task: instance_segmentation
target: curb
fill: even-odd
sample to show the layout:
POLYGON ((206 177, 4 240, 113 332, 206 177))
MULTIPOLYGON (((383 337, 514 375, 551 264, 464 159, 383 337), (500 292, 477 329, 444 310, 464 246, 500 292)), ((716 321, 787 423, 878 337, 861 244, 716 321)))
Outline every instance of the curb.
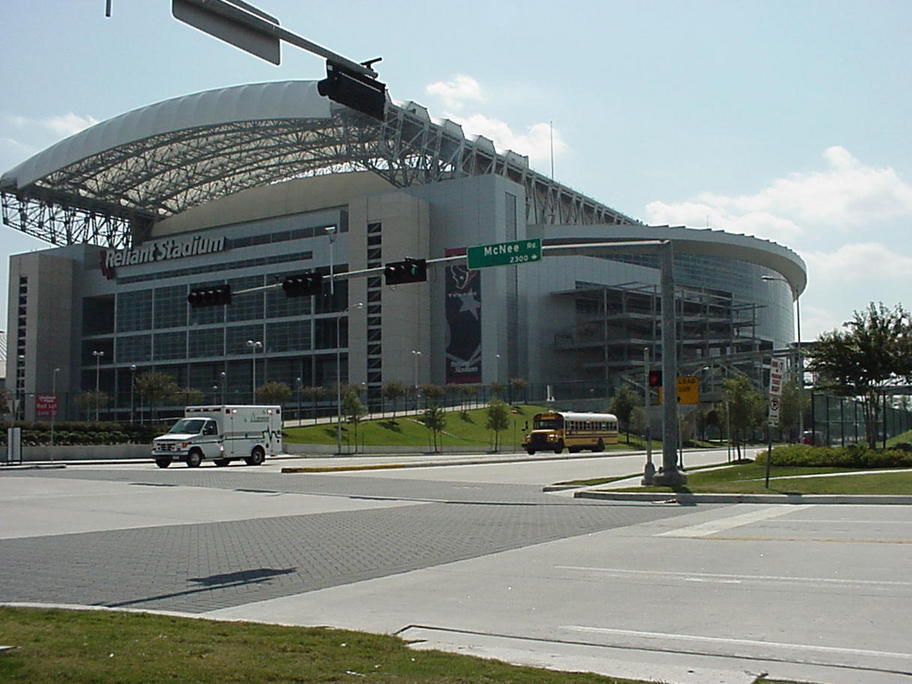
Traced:
POLYGON ((741 494, 651 493, 594 491, 582 491, 574 494, 574 498, 645 502, 674 503, 683 505, 703 503, 734 503, 795 504, 844 504, 867 505, 912 505, 912 496, 906 495, 827 495, 773 494, 741 494))

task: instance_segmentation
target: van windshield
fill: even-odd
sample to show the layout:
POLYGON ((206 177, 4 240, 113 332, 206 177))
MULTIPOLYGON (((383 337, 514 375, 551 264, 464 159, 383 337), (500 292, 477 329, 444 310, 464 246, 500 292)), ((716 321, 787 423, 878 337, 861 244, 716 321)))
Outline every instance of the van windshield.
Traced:
POLYGON ((199 434, 202 430, 204 425, 207 421, 206 419, 196 418, 194 419, 181 419, 170 429, 168 434, 199 434))

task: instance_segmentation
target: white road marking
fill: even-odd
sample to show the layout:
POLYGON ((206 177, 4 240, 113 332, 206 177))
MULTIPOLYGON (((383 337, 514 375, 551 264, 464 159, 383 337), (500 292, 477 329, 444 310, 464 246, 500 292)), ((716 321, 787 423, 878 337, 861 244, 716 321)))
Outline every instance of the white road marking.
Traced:
POLYGON ((890 657, 908 660, 912 660, 912 653, 904 653, 837 647, 743 639, 654 632, 585 626, 567 625, 559 628, 570 631, 596 633, 657 639, 749 646, 772 647, 804 651, 814 651, 822 653, 851 655, 856 656, 890 657))
POLYGON ((691 526, 664 532, 655 536, 662 536, 692 538, 707 536, 725 530, 785 515, 812 507, 813 503, 784 506, 778 505, 760 509, 691 526))
POLYGON ((760 582, 771 581, 817 584, 825 583, 836 585, 859 585, 893 587, 912 587, 912 581, 871 580, 843 578, 808 577, 714 573, 638 570, 615 568, 607 568, 584 566, 556 565, 557 569, 620 575, 665 576, 683 579, 687 581, 699 581, 727 583, 750 581, 756 581, 760 582))

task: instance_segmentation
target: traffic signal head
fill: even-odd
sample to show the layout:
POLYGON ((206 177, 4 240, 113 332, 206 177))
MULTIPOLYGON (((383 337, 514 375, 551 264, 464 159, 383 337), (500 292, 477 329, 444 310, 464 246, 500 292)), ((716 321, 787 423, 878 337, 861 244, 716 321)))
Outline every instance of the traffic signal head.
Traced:
POLYGON ((310 273, 291 276, 288 276, 283 280, 282 287, 286 295, 290 297, 300 296, 317 295, 322 293, 322 275, 310 273))
POLYGON ((327 77, 317 83, 318 93, 338 103, 377 119, 383 121, 385 117, 386 91, 385 84, 362 74, 352 71, 332 62, 326 61, 327 77))
POLYGON ((663 385, 662 378, 662 370, 651 370, 648 374, 648 385, 651 387, 660 387, 663 385))
POLYGON ((385 265, 384 270, 385 284, 392 285, 415 282, 422 282, 427 280, 427 268, 425 259, 416 259, 408 258, 402 261, 389 263, 385 265))
POLYGON ((188 295, 187 300, 190 306, 194 308, 213 306, 226 305, 231 303, 231 289, 229 285, 225 284, 203 288, 191 289, 188 295))

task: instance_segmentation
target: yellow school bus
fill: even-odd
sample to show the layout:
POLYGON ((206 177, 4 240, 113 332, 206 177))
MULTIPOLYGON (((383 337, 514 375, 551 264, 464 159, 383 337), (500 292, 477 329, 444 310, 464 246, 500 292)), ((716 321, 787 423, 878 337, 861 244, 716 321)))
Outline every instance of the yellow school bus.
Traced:
POLYGON ((594 413, 560 412, 556 411, 537 414, 533 419, 532 430, 526 434, 522 446, 531 455, 539 451, 552 451, 560 454, 566 447, 571 453, 582 450, 603 451, 606 444, 618 443, 618 419, 614 414, 594 413))

